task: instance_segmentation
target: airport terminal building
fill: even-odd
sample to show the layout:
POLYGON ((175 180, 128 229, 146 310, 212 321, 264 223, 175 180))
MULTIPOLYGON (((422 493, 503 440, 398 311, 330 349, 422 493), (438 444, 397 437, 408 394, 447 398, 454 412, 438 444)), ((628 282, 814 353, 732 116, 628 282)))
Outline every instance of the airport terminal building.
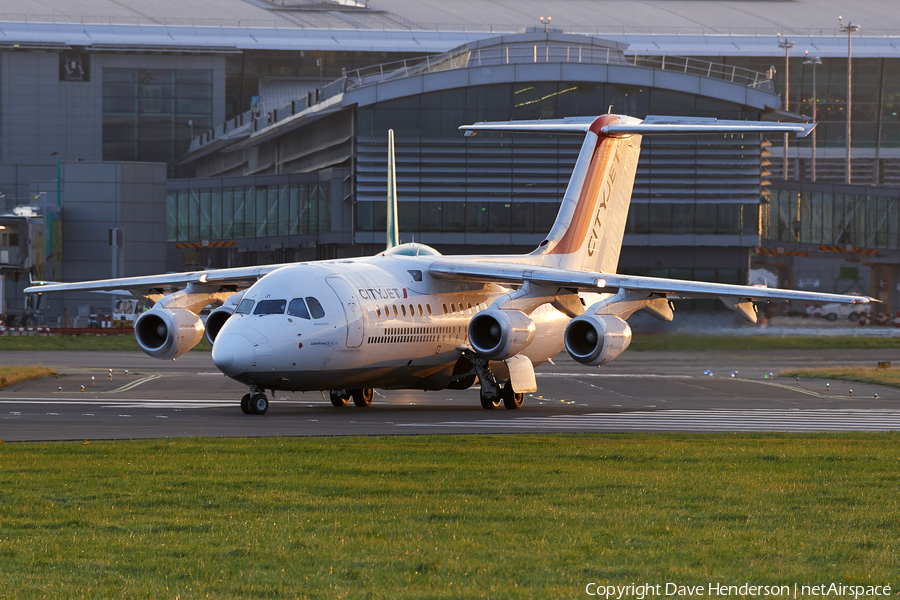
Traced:
MULTIPOLYGON (((752 120, 810 120, 815 98, 817 138, 788 142, 759 136, 644 140, 620 266, 622 272, 746 284, 751 270, 766 269, 785 287, 809 286, 822 291, 871 293, 894 305, 900 258, 900 120, 896 117, 900 95, 890 10, 858 6, 862 28, 853 38, 852 181, 846 185, 847 35, 838 28, 838 3, 795 3, 714 2, 699 16, 694 3, 674 2, 665 14, 646 4, 611 0, 601 19, 573 1, 554 4, 551 24, 538 21, 544 5, 525 1, 516 12, 490 2, 453 5, 396 0, 349 3, 249 0, 211 0, 176 9, 100 1, 88 9, 57 2, 0 13, 0 181, 5 213, 27 204, 46 209, 61 227, 48 228, 34 276, 67 280, 177 270, 356 256, 383 248, 386 187, 386 131, 396 131, 401 239, 428 243, 444 253, 531 251, 551 225, 581 142, 574 137, 483 135, 465 138, 457 126, 481 120, 533 119, 603 114, 707 116, 752 120), (139 189, 142 209, 138 218, 122 198, 139 189), (160 186, 160 170, 129 167, 136 163, 159 163, 168 182, 160 186), (776 32, 794 43, 787 62, 776 32)), ((21 302, 21 285, 6 285, 7 304, 21 302)))

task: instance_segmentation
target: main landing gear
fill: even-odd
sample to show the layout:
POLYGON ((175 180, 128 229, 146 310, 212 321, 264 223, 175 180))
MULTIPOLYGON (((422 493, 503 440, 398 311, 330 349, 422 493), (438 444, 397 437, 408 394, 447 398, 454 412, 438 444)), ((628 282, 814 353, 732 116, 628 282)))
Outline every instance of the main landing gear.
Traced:
POLYGON ((352 390, 331 390, 330 395, 331 403, 336 407, 342 407, 348 405, 351 398, 357 407, 366 407, 370 406, 374 397, 374 388, 363 388, 352 390))
POLYGON ((512 382, 508 380, 504 382, 497 378, 490 370, 490 364, 488 360, 479 357, 473 353, 466 355, 479 379, 481 385, 480 400, 482 407, 489 410, 498 408, 502 402, 507 409, 513 410, 521 408, 524 402, 524 394, 515 392, 512 386, 512 382))
POLYGON ((500 388, 498 393, 487 386, 482 386, 480 397, 482 407, 489 410, 498 408, 502 402, 505 408, 512 410, 518 409, 522 407, 524 402, 524 394, 515 392, 512 387, 511 382, 508 382, 500 388))
POLYGON ((259 390, 251 390, 251 393, 245 394, 241 400, 241 409, 244 414, 257 414, 261 415, 266 413, 269 406, 269 402, 267 396, 259 390))

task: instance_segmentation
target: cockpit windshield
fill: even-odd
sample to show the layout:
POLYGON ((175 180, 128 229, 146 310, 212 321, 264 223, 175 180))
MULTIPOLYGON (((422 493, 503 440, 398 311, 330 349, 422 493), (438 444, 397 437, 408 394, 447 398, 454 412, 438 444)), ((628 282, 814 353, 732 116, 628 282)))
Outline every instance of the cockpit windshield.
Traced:
POLYGON ((311 319, 305 303, 302 298, 297 298, 290 301, 288 308, 288 315, 305 319, 311 319))
POLYGON ((241 302, 235 311, 235 314, 250 314, 254 305, 255 301, 248 299, 241 302))
POLYGON ((282 314, 284 313, 286 305, 286 300, 281 299, 277 300, 265 300, 258 302, 258 303, 254 312, 255 315, 282 314))
POLYGON ((291 301, 288 307, 288 314, 297 317, 304 319, 321 319, 325 317, 325 312, 318 300, 313 297, 306 297, 305 302, 303 298, 296 298, 291 301))

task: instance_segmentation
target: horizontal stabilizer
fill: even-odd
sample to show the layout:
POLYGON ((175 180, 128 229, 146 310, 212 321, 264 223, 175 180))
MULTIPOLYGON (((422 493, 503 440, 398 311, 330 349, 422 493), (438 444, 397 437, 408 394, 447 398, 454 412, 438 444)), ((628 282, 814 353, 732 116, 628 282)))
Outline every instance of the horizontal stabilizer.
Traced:
MULTIPOLYGON (((692 135, 715 134, 764 134, 793 133, 798 137, 806 137, 816 126, 811 123, 792 123, 728 120, 712 118, 690 117, 649 116, 642 120, 619 116, 618 122, 601 126, 599 131, 607 136, 614 137, 632 135, 692 135)), ((484 122, 460 127, 469 137, 481 131, 519 133, 558 134, 576 134, 588 132, 597 117, 571 117, 563 119, 510 121, 502 122, 484 122)))

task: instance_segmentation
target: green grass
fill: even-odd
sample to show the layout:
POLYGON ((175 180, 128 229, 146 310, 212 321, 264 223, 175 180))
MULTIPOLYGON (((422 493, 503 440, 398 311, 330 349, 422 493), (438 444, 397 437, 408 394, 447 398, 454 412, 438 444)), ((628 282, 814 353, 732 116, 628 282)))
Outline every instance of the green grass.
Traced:
POLYGON ((622 435, 214 439, 135 442, 12 444, 0 445, 0 596, 29 597, 546 598, 581 597, 588 582, 816 584, 820 582, 897 584, 900 558, 900 436, 891 434, 821 434, 817 435, 622 435))
MULTIPOLYGON (((86 335, 82 336, 6 336, 0 337, 0 351, 141 351, 133 335, 86 335)), ((196 351, 211 351, 212 345, 204 338, 192 349, 196 351)))
POLYGON ((873 367, 823 367, 819 368, 784 370, 779 373, 779 377, 789 377, 794 378, 798 377, 810 379, 830 379, 875 384, 900 388, 900 368, 880 369, 873 367))
POLYGON ((54 369, 42 366, 24 366, 16 365, 14 366, 0 366, 0 388, 20 382, 33 379, 50 376, 58 376, 58 372, 54 369))
POLYGON ((791 349, 802 350, 835 349, 881 349, 900 348, 900 338, 855 337, 851 336, 817 337, 796 336, 792 337, 758 336, 726 336, 668 333, 660 334, 635 335, 628 350, 641 351, 684 350, 722 350, 726 351, 791 349))

